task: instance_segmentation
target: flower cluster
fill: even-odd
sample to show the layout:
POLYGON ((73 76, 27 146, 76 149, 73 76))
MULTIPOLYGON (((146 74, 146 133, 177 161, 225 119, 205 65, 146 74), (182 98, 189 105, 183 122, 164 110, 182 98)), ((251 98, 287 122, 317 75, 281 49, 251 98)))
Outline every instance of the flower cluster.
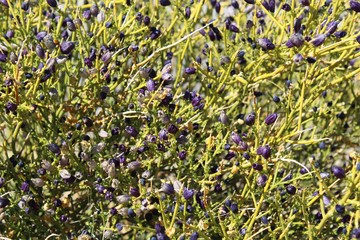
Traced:
POLYGON ((15 239, 49 238, 54 235, 60 239, 214 239, 291 238, 360 238, 358 187, 360 183, 360 156, 358 152, 359 123, 360 25, 356 20, 360 11, 359 0, 319 1, 240 0, 182 1, 177 0, 137 1, 0 0, 1 19, 0 64, 0 103, 4 112, 0 116, 0 232, 2 236, 15 239))

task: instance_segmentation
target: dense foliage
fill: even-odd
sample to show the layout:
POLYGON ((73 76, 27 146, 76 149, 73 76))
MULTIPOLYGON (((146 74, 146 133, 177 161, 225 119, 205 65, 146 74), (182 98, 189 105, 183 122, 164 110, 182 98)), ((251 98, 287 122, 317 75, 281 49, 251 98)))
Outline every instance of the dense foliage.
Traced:
POLYGON ((224 239, 260 239, 264 238, 295 239, 360 238, 360 157, 359 153, 360 125, 360 26, 359 21, 360 3, 356 0, 209 0, 106 0, 102 1, 50 0, 0 0, 0 77, 0 102, 3 110, 0 119, 0 237, 15 239, 224 239))

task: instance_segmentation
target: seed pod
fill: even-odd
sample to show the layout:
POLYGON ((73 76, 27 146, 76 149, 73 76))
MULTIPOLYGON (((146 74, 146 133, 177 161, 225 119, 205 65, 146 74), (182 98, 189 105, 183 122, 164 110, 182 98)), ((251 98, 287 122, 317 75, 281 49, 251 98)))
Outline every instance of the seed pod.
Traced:
POLYGON ((62 42, 60 46, 60 49, 63 54, 67 54, 71 53, 71 52, 75 47, 75 43, 73 42, 68 42, 64 41, 66 42, 62 42))

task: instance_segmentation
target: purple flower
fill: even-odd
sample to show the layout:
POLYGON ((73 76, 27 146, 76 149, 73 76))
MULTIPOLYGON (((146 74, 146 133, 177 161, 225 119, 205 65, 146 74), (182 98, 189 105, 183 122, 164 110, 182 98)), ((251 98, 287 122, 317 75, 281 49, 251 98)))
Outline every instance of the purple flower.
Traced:
POLYGON ((175 193, 175 191, 173 185, 168 183, 164 183, 161 189, 161 191, 168 195, 171 195, 175 193))
POLYGON ((346 174, 344 169, 341 167, 335 166, 334 165, 331 169, 333 173, 336 178, 345 178, 346 174))
POLYGON ((105 64, 109 62, 112 56, 111 52, 110 51, 106 52, 106 53, 102 55, 101 59, 105 64))
POLYGON ((265 51, 271 50, 275 49, 275 45, 267 38, 261 38, 257 40, 259 41, 258 42, 261 48, 265 51))
POLYGON ((6 105, 6 109, 9 111, 14 112, 17 110, 17 104, 14 103, 10 101, 8 101, 6 105))
POLYGON ((269 146, 267 145, 265 146, 261 146, 257 149, 257 153, 258 155, 262 155, 265 159, 268 159, 271 155, 271 150, 269 146))
POLYGON ((55 0, 47 0, 48 5, 55 8, 56 6, 57 8, 57 1, 55 0))
POLYGON ((9 206, 10 202, 7 198, 1 197, 0 198, 0 208, 5 208, 8 204, 9 206))
POLYGON ((129 193, 131 196, 138 197, 140 196, 140 192, 139 189, 132 187, 131 186, 129 193))
POLYGON ((292 185, 287 185, 286 188, 286 192, 291 195, 294 195, 295 194, 297 189, 292 185))
POLYGON ((328 23, 327 27, 326 31, 327 29, 327 34, 326 34, 327 36, 332 34, 337 30, 338 22, 339 21, 333 21, 329 23, 328 23))
POLYGON ((6 54, 0 53, 0 62, 6 62, 7 57, 6 54))
POLYGON ((186 188, 184 188, 183 193, 183 197, 187 200, 191 199, 192 198, 194 194, 194 190, 186 188))
POLYGON ((185 160, 187 154, 186 151, 182 150, 182 151, 178 153, 178 156, 180 160, 185 160))
POLYGON ((288 4, 286 3, 282 5, 282 10, 283 10, 287 12, 291 11, 291 6, 288 4))
POLYGON ((229 27, 229 30, 233 32, 238 33, 240 32, 239 28, 233 24, 232 23, 229 27))
POLYGON ((159 132, 159 138, 161 141, 168 140, 168 131, 165 129, 161 129, 159 132))
POLYGON ((253 0, 244 0, 246 3, 251 4, 255 4, 255 1, 253 0))
POLYGON ((355 0, 350 0, 350 8, 354 11, 358 13, 360 12, 360 3, 355 0))
POLYGON ((258 163, 254 163, 253 165, 252 163, 252 168, 258 171, 262 171, 263 170, 263 166, 262 165, 258 163))
POLYGON ((236 0, 232 0, 231 3, 232 7, 236 9, 239 9, 239 4, 236 0))
POLYGON ((168 0, 160 0, 160 5, 165 6, 170 6, 171 4, 172 3, 168 0))
POLYGON ((90 20, 91 18, 91 11, 89 10, 85 10, 82 15, 84 19, 85 18, 86 20, 90 20))
POLYGON ((41 45, 37 44, 35 50, 36 54, 42 59, 46 58, 45 57, 45 52, 43 48, 42 49, 41 45))
POLYGON ((310 0, 300 0, 301 4, 304 6, 309 6, 310 4, 310 0))
POLYGON ((300 17, 301 18, 296 18, 294 21, 294 32, 297 33, 301 30, 301 26, 302 18, 300 17))
POLYGON ((248 149, 248 144, 246 142, 242 141, 240 141, 238 145, 239 145, 240 150, 245 151, 248 149))
POLYGON ((178 127, 176 125, 172 124, 170 124, 168 128, 168 132, 172 134, 176 134, 178 130, 178 127))
POLYGON ((48 149, 53 153, 58 155, 59 154, 61 153, 61 149, 60 148, 57 144, 53 143, 52 143, 48 145, 48 149))
POLYGON ((71 52, 75 47, 75 43, 73 42, 65 42, 67 41, 63 42, 60 45, 60 49, 63 54, 67 54, 71 53, 71 52))
POLYGON ((186 68, 185 69, 185 73, 190 75, 191 74, 195 74, 196 72, 196 68, 192 67, 188 67, 186 68))
POLYGON ((256 117, 254 112, 253 112, 249 114, 248 114, 245 119, 245 123, 250 126, 251 126, 255 123, 255 119, 256 117))
POLYGON ((153 40, 157 39, 161 34, 161 31, 157 29, 153 29, 150 34, 150 39, 153 40))
POLYGON ((334 36, 337 38, 341 38, 345 37, 347 33, 345 32, 347 31, 338 31, 334 33, 334 36))
POLYGON ((356 40, 360 45, 360 36, 359 34, 356 38, 356 40))
POLYGON ((269 115, 268 115, 265 120, 265 122, 267 125, 271 125, 272 124, 277 120, 278 116, 278 115, 277 113, 273 113, 269 115))
POLYGON ((147 90, 150 92, 154 91, 156 87, 155 84, 154 80, 150 78, 146 83, 147 90))
POLYGON ((188 19, 189 19, 191 15, 191 11, 190 7, 187 6, 185 9, 185 18, 188 19))
POLYGON ((132 126, 126 126, 125 129, 126 132, 131 136, 135 138, 136 136, 137 138, 138 133, 136 129, 132 126))
POLYGON ((22 183, 20 189, 25 192, 28 192, 30 190, 30 186, 28 182, 26 181, 22 183))
POLYGON ((302 35, 299 33, 295 33, 295 35, 294 33, 286 43, 286 46, 289 48, 296 46, 296 47, 300 47, 304 44, 304 40, 302 35))
POLYGON ((260 175, 257 179, 257 185, 260 186, 265 186, 266 183, 268 179, 266 175, 260 175))
POLYGON ((243 140, 241 138, 237 133, 233 132, 231 134, 231 138, 234 143, 238 145, 239 145, 239 143, 243 140))
POLYGON ((318 46, 319 46, 325 41, 326 37, 326 35, 324 34, 320 34, 313 39, 311 41, 312 44, 317 47, 318 46))

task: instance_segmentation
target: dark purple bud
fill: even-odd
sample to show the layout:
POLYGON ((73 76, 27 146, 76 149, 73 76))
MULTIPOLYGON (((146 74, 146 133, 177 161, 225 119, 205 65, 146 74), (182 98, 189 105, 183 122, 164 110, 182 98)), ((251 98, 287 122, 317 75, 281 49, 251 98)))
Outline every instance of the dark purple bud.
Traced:
POLYGON ((57 8, 57 1, 55 0, 47 0, 48 5, 55 8, 56 6, 57 8))
POLYGON ((294 21, 294 32, 297 33, 301 30, 301 26, 302 18, 296 18, 294 21))
POLYGON ((221 9, 221 5, 220 2, 216 2, 215 7, 215 11, 218 13, 220 13, 221 9))
POLYGON ((126 126, 125 129, 126 132, 131 136, 135 138, 136 136, 137 138, 138 133, 136 129, 132 126, 126 126))
POLYGON ((288 4, 286 3, 282 5, 282 9, 287 12, 291 11, 291 6, 288 4))
POLYGON ((65 215, 61 215, 60 220, 62 222, 66 222, 68 219, 69 218, 65 215))
POLYGON ((48 145, 48 149, 53 153, 55 154, 59 154, 61 153, 61 149, 60 148, 57 144, 53 143, 52 143, 48 145))
POLYGON ((325 41, 326 37, 326 35, 324 34, 320 34, 313 39, 311 41, 312 44, 317 47, 318 46, 319 46, 325 41))
POLYGON ((156 88, 154 80, 150 79, 146 82, 147 91, 148 90, 150 92, 154 91, 156 88))
POLYGON ((73 32, 74 31, 76 31, 76 27, 73 21, 67 21, 66 24, 68 29, 73 32))
POLYGON ((168 128, 168 132, 172 134, 176 134, 178 130, 178 127, 176 125, 172 124, 170 124, 168 128))
POLYGON ((17 108, 17 104, 14 103, 10 101, 8 101, 6 105, 6 109, 12 112, 15 112, 17 108))
POLYGON ((45 57, 45 52, 43 48, 42 49, 41 45, 37 44, 35 50, 36 54, 42 59, 46 58, 45 57))
POLYGON ((294 46, 299 47, 300 47, 304 44, 304 40, 302 35, 300 33, 296 33, 292 35, 289 40, 286 44, 286 46, 290 48, 294 46))
POLYGON ((112 56, 111 52, 110 51, 106 52, 106 53, 102 55, 101 59, 105 64, 109 62, 112 56))
POLYGON ((10 204, 10 203, 9 199, 2 197, 0 197, 0 208, 5 208, 6 206, 10 204))
POLYGON ((89 10, 85 10, 82 15, 84 19, 85 18, 86 20, 90 20, 91 18, 91 11, 89 10))
POLYGON ((185 9, 185 18, 188 19, 189 19, 191 15, 191 11, 190 7, 187 6, 185 9))
POLYGON ((232 23, 229 27, 229 30, 232 32, 239 33, 240 31, 238 27, 233 24, 232 23))
POLYGON ((236 156, 235 152, 229 152, 229 153, 225 155, 224 159, 229 160, 230 160, 236 156))
MULTIPOLYGON (((9 7, 7 0, 0 0, 0 4, 1 4, 6 7, 9 7)), ((10 1, 11 0, 9 0, 9 1, 10 1)))
POLYGON ((233 132, 231 134, 231 138, 234 143, 238 145, 239 145, 239 143, 243 140, 241 138, 237 133, 233 132))
POLYGON ((258 171, 262 171, 263 170, 263 166, 262 165, 258 163, 254 163, 253 165, 252 163, 252 168, 258 171))
POLYGON ((245 119, 245 123, 250 126, 251 126, 255 123, 255 119, 256 117, 254 112, 253 112, 249 114, 248 114, 245 119))
POLYGON ((140 192, 139 189, 132 187, 131 186, 129 193, 131 196, 138 197, 140 196, 140 192))
POLYGON ((172 3, 168 0, 160 0, 160 5, 165 6, 170 6, 171 4, 172 3))
POLYGON ((310 0, 300 0, 301 4, 304 6, 309 6, 310 4, 310 0))
POLYGON ((257 185, 260 186, 265 186, 266 183, 268 179, 266 175, 260 175, 257 179, 257 185))
POLYGON ((346 31, 338 31, 334 33, 334 36, 337 38, 342 38, 346 36, 347 35, 346 31))
POLYGON ((276 120, 278 116, 278 115, 277 113, 273 113, 269 115, 268 115, 265 120, 265 122, 268 126, 269 125, 273 124, 276 120))
POLYGON ((75 47, 75 43, 73 42, 68 42, 64 41, 66 42, 62 42, 60 46, 60 49, 63 54, 67 54, 71 53, 71 52, 75 47))
POLYGON ((360 45, 360 36, 359 34, 356 38, 356 40, 360 45))
POLYGON ((0 180, 0 188, 4 186, 5 183, 5 179, 1 177, 0 180))
POLYGON ((195 74, 196 72, 196 68, 192 67, 188 67, 186 68, 185 69, 185 73, 191 75, 191 74, 195 74))
POLYGON ((265 51, 271 50, 275 49, 275 45, 267 38, 261 38, 257 40, 259 41, 258 42, 261 48, 265 51))
POLYGON ((236 0, 232 0, 231 3, 232 7, 236 9, 239 9, 239 4, 236 0))
POLYGON ((191 234, 189 240, 196 240, 200 237, 199 236, 198 232, 195 232, 191 234))
POLYGON ((150 17, 149 16, 145 16, 143 20, 143 24, 146 26, 149 26, 150 24, 150 17))
POLYGON ((137 161, 133 161, 129 163, 128 163, 127 167, 130 171, 134 171, 140 168, 141 167, 141 163, 137 161))
POLYGON ((36 38, 38 41, 42 41, 43 39, 47 34, 47 32, 42 31, 36 34, 36 38))
POLYGON ((255 1, 253 0, 244 0, 246 3, 251 4, 255 4, 255 1))
POLYGON ((339 21, 333 21, 329 23, 328 23, 327 27, 326 31, 327 29, 327 35, 331 35, 332 34, 337 30, 338 22, 339 21))
POLYGON ((239 149, 243 151, 246 151, 248 148, 248 144, 246 142, 242 141, 239 141, 241 142, 237 145, 239 145, 239 149))
POLYGON ((358 13, 360 12, 360 3, 358 1, 354 0, 350 0, 350 8, 354 11, 358 13))
POLYGON ((184 196, 185 200, 188 200, 192 198, 194 194, 194 190, 186 188, 184 188, 183 193, 183 198, 184 196))
POLYGON ((98 9, 97 5, 92 5, 90 8, 91 15, 95 17, 99 14, 99 7, 98 9))
POLYGON ((178 153, 178 156, 180 160, 185 160, 187 154, 186 151, 182 150, 182 151, 178 153))
POLYGON ((336 204, 335 209, 338 213, 343 214, 345 211, 345 207, 341 205, 336 204))
POLYGON ((175 191, 173 185, 168 183, 164 183, 161 189, 161 191, 168 195, 171 195, 175 193, 175 191))
POLYGON ((268 7, 269 5, 269 11, 273 13, 275 12, 275 0, 269 0, 268 7))
POLYGON ((5 54, 1 53, 0 54, 0 62, 6 62, 7 58, 7 56, 5 54))
POLYGON ((20 189, 24 192, 28 192, 30 190, 30 186, 28 182, 26 181, 22 183, 20 189))
POLYGON ((345 178, 346 174, 344 169, 341 167, 335 166, 334 165, 331 169, 333 173, 336 178, 345 178))
POLYGON ((161 34, 160 30, 154 29, 156 30, 151 31, 150 35, 150 39, 153 40, 157 39, 161 34))
POLYGON ((14 37, 14 31, 12 30, 8 30, 5 35, 7 39, 10 39, 14 37))
POLYGON ((291 195, 294 195, 295 194, 297 189, 292 185, 287 185, 286 188, 286 192, 291 195))
POLYGON ((22 1, 21 8, 22 10, 27 11, 28 10, 30 5, 28 1, 24 1, 23 3, 22 1))

